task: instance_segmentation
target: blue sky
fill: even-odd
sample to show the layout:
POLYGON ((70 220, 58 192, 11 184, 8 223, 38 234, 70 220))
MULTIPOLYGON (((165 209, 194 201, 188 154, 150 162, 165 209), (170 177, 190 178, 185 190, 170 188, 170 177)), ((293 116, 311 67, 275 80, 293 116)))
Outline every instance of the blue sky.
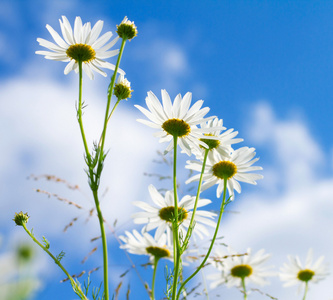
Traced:
MULTIPOLYGON (((114 31, 125 15, 136 22, 140 35, 126 45, 121 67, 125 70, 134 90, 132 98, 121 106, 110 128, 110 155, 103 186, 110 189, 103 201, 106 216, 111 224, 118 218, 117 235, 134 228, 129 217, 136 209, 129 204, 135 200, 149 199, 147 188, 151 179, 142 176, 143 172, 156 172, 158 168, 152 161, 161 147, 152 136, 152 130, 136 123, 135 119, 141 117, 134 104, 143 105, 147 91, 152 90, 158 97, 162 88, 167 90, 173 98, 179 93, 193 92, 193 100, 203 99, 211 109, 210 114, 223 118, 225 127, 236 129, 245 141, 240 145, 256 147, 265 178, 256 187, 242 185, 243 191, 229 208, 238 214, 226 214, 222 228, 226 242, 240 252, 251 246, 255 251, 264 248, 273 255, 272 262, 277 268, 285 262, 287 254, 298 254, 304 259, 308 248, 313 247, 316 256, 325 255, 327 261, 333 264, 331 232, 333 224, 332 213, 333 180, 332 176, 333 158, 331 113, 333 109, 332 71, 333 67, 333 3, 328 1, 192 1, 125 1, 4 1, 0 15, 0 129, 2 143, 0 161, 0 224, 2 239, 0 254, 7 255, 18 240, 24 237, 10 221, 15 211, 29 211, 36 235, 48 237, 56 251, 66 250, 66 261, 74 274, 83 270, 80 261, 96 244, 89 243, 89 239, 99 234, 96 220, 85 222, 87 211, 78 213, 74 208, 34 192, 38 188, 66 197, 90 209, 92 203, 83 170, 82 147, 75 118, 75 102, 77 95, 77 78, 75 74, 63 75, 64 63, 48 61, 34 54, 39 48, 36 38, 52 39, 44 25, 49 24, 59 32, 58 20, 63 14, 73 23, 76 16, 81 16, 83 22, 104 20, 103 32, 114 31), (70 191, 61 185, 26 179, 31 174, 54 174, 80 186, 80 192, 70 191), (80 218, 77 225, 63 235, 62 228, 79 214, 80 218), (124 165, 134 166, 130 174, 124 172, 124 165), (121 204, 114 199, 125 199, 121 204)), ((43 254, 38 252, 40 263, 35 266, 37 276, 44 279, 35 299, 73 299, 69 286, 58 282, 64 277, 43 254)), ((100 129, 96 122, 103 114, 107 80, 98 74, 93 82, 85 78, 85 96, 89 104, 85 115, 90 143, 97 136, 100 129)), ((120 274, 130 267, 123 252, 118 250, 110 235, 114 286, 118 283, 120 274)), ((320 284, 310 288, 309 299, 330 299, 332 293, 331 276, 320 284)), ((265 291, 281 299, 295 299, 296 288, 282 289, 278 280, 272 279, 272 286, 264 287, 265 291)), ((212 298, 218 293, 230 299, 242 298, 239 290, 222 288, 211 292, 212 298)), ((131 287, 144 295, 144 290, 132 271, 125 277, 124 286, 130 281, 131 287)), ((99 249, 83 268, 87 270, 100 264, 99 249)), ((213 189, 203 195, 213 201, 212 209, 217 209, 218 205, 213 189)), ((150 281, 150 270, 139 269, 146 281, 150 281)), ((137 265, 147 262, 146 258, 132 256, 137 265)), ((251 299, 266 299, 256 293, 251 299)), ((96 272, 94 279, 99 282, 101 273, 96 272)))

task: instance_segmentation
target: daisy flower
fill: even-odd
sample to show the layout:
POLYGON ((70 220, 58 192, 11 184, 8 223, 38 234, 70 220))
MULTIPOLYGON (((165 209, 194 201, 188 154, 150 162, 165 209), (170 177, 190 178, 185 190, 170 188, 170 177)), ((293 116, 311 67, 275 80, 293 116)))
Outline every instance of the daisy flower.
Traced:
MULTIPOLYGON (((139 224, 147 224, 144 229, 148 231, 156 229, 155 238, 159 239, 166 231, 168 239, 168 244, 171 245, 172 233, 172 221, 174 217, 174 195, 173 191, 167 191, 163 197, 152 184, 149 187, 149 192, 155 206, 151 206, 145 202, 137 201, 132 203, 145 211, 136 213, 131 217, 134 218, 134 223, 139 224)), ((192 215, 192 209, 194 208, 195 198, 186 194, 181 200, 178 205, 179 231, 184 238, 188 229, 192 215)), ((193 232, 197 234, 202 239, 204 235, 208 235, 209 233, 205 225, 213 227, 216 227, 216 223, 211 220, 217 215, 214 213, 202 210, 197 210, 194 217, 195 225, 193 232)), ((212 202, 207 199, 198 199, 198 207, 202 207, 212 202)))
MULTIPOLYGON (((190 108, 192 97, 192 93, 189 92, 182 98, 180 94, 177 95, 173 103, 172 103, 169 95, 165 90, 161 90, 163 106, 153 92, 149 91, 145 101, 149 110, 148 110, 138 105, 134 105, 151 121, 140 119, 136 120, 155 129, 161 130, 154 134, 156 137, 160 138, 159 142, 170 142, 165 151, 166 153, 173 149, 173 138, 177 136, 177 143, 184 152, 190 156, 193 148, 200 152, 200 145, 207 149, 208 145, 199 139, 203 137, 203 133, 209 133, 213 130, 210 128, 199 128, 195 126, 215 117, 203 118, 210 110, 208 107, 202 108, 203 100, 199 100, 190 108)), ((206 136, 207 139, 215 139, 215 137, 206 136)))
MULTIPOLYGON (((219 152, 215 151, 210 159, 207 160, 203 176, 203 180, 202 191, 207 189, 216 184, 218 185, 216 194, 219 199, 224 189, 224 178, 227 178, 227 188, 232 201, 234 197, 234 189, 239 193, 241 192, 241 187, 238 181, 249 183, 256 185, 256 180, 264 178, 263 176, 258 174, 248 173, 249 171, 262 170, 262 168, 258 166, 251 166, 260 159, 258 158, 253 159, 256 153, 254 148, 243 147, 236 150, 231 153, 230 157, 224 157, 219 152)), ((187 161, 185 168, 201 172, 202 166, 203 163, 198 161, 187 161)), ((186 181, 188 183, 199 180, 201 174, 197 174, 186 181)))
MULTIPOLYGON (((209 147, 210 150, 208 154, 208 157, 212 158, 213 151, 217 151, 223 156, 229 157, 232 150, 233 152, 232 144, 238 143, 243 141, 243 139, 234 137, 238 135, 238 131, 232 131, 235 129, 229 129, 223 132, 226 128, 223 125, 223 120, 216 118, 203 123, 199 126, 204 129, 209 129, 212 131, 208 134, 205 134, 205 136, 213 136, 217 138, 216 140, 201 138, 201 141, 205 142, 209 147)), ((203 160, 203 158, 205 151, 204 147, 200 147, 200 152, 195 154, 197 159, 203 160)))
POLYGON ((123 99, 127 100, 127 98, 131 98, 131 92, 133 92, 133 90, 131 90, 131 83, 123 76, 125 75, 120 74, 118 77, 117 81, 114 88, 114 94, 118 99, 125 100, 123 99))
POLYGON ((117 32, 119 36, 120 37, 127 40, 127 39, 130 40, 134 38, 138 33, 137 28, 134 23, 133 21, 128 20, 128 19, 125 15, 125 17, 119 26, 118 24, 117 27, 117 32))
POLYGON ((166 234, 162 234, 158 239, 153 238, 149 233, 145 232, 141 234, 137 231, 133 229, 133 234, 127 231, 125 231, 126 236, 119 236, 119 238, 125 243, 119 247, 122 249, 126 249, 129 253, 141 255, 150 255, 150 261, 153 261, 156 257, 157 259, 164 258, 172 259, 172 248, 166 245, 166 234))
MULTIPOLYGON (((105 68, 115 70, 115 65, 105 61, 104 59, 115 56, 119 53, 119 50, 113 50, 109 51, 109 49, 115 45, 119 37, 106 44, 113 35, 110 31, 99 37, 103 27, 103 21, 99 20, 92 29, 90 22, 83 24, 80 17, 76 17, 73 30, 68 20, 65 16, 62 16, 62 20, 59 19, 62 34, 63 38, 49 25, 46 26, 56 44, 41 38, 36 39, 40 45, 52 51, 36 51, 36 54, 44 55, 46 59, 68 62, 63 73, 67 74, 73 70, 78 74, 79 68, 78 62, 82 62, 82 67, 85 73, 92 79, 94 78, 93 70, 104 76, 108 75, 100 68, 105 68)), ((123 70, 118 69, 119 73, 125 74, 123 70)))
POLYGON ((264 263, 270 258, 271 254, 266 254, 264 248, 253 255, 251 248, 248 248, 246 254, 241 255, 228 248, 229 254, 227 255, 218 249, 216 250, 214 258, 209 258, 212 265, 219 270, 219 273, 209 275, 209 279, 213 281, 209 287, 214 288, 222 284, 226 284, 228 288, 234 286, 238 287, 245 286, 250 283, 251 283, 263 286, 269 283, 266 278, 275 274, 269 271, 270 267, 265 266, 264 263))
POLYGON ((290 255, 288 257, 289 263, 284 263, 283 267, 279 270, 281 271, 279 274, 281 280, 286 282, 283 287, 291 286, 299 284, 298 292, 301 292, 302 289, 305 289, 305 294, 307 291, 307 287, 309 282, 316 283, 323 279, 328 275, 329 275, 327 267, 323 262, 324 256, 319 257, 314 263, 313 260, 313 251, 311 248, 308 252, 306 260, 304 268, 298 256, 294 257, 290 255))

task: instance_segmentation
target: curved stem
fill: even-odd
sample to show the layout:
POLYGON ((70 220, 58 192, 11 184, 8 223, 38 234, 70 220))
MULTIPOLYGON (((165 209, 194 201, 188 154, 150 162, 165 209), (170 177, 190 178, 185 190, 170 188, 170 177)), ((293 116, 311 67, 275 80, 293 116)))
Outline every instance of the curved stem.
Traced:
POLYGON ((61 269, 66 275, 70 281, 74 291, 76 293, 83 299, 87 300, 86 296, 84 294, 79 286, 72 277, 67 271, 57 258, 49 251, 47 247, 46 247, 37 240, 34 236, 27 228, 25 223, 22 224, 22 225, 24 229, 36 244, 42 248, 54 261, 61 269))
POLYGON ((89 164, 90 164, 91 159, 87 143, 84 130, 82 119, 82 61, 80 61, 78 62, 79 68, 79 101, 77 111, 77 117, 80 129, 81 135, 83 142, 87 159, 89 164))
MULTIPOLYGON (((184 240, 184 248, 186 247, 191 236, 192 232, 192 228, 196 211, 199 198, 201 190, 201 187, 203 179, 203 175, 205 168, 208 155, 209 149, 206 149, 205 152, 202 168, 198 186, 195 202, 194 209, 193 207, 192 215, 188 229, 184 240)), ((183 251, 186 249, 182 249, 183 251)))
MULTIPOLYGON (((107 125, 112 113, 109 116, 109 113, 111 101, 112 94, 117 73, 122 55, 126 41, 125 39, 122 39, 122 42, 117 60, 117 61, 113 75, 111 79, 111 83, 110 83, 108 92, 107 103, 105 114, 103 129, 102 134, 100 138, 99 145, 101 151, 100 160, 99 158, 100 163, 102 161, 103 153, 104 146, 106 133, 107 125)), ((116 107, 114 107, 112 111, 113 112, 115 108, 116 107)), ((115 106, 118 104, 119 100, 118 100, 117 104, 115 106)))
POLYGON ((107 300, 109 299, 109 295, 108 276, 108 259, 107 244, 105 231, 104 226, 104 221, 100 207, 99 202, 98 195, 98 191, 93 189, 93 193, 96 209, 98 216, 100 227, 102 241, 103 251, 103 263, 104 283, 104 294, 105 298, 103 299, 107 300))
POLYGON ((305 288, 305 292, 303 298, 303 300, 307 299, 306 298, 306 297, 308 290, 308 282, 306 282, 305 288))
POLYGON ((177 136, 173 136, 174 146, 174 155, 173 174, 173 178, 174 200, 174 218, 172 226, 173 231, 173 235, 174 251, 176 250, 176 252, 174 252, 174 260, 173 285, 172 300, 175 300, 176 298, 178 282, 178 275, 180 267, 181 254, 180 252, 181 248, 179 239, 178 228, 178 207, 177 184, 176 176, 177 156, 177 136))
POLYGON ((227 184, 227 180, 225 177, 224 182, 224 184, 223 199, 221 204, 220 211, 216 228, 210 246, 206 255, 204 259, 195 272, 194 272, 182 283, 178 292, 176 300, 177 299, 179 299, 181 290, 182 290, 189 281, 202 269, 206 262, 209 257, 218 233, 219 227, 221 221, 225 206, 226 194, 227 184))
POLYGON ((155 300, 155 284, 156 272, 157 266, 159 259, 160 258, 155 257, 154 262, 154 268, 152 282, 151 300, 155 300))
POLYGON ((242 278, 242 284, 244 296, 244 300, 248 299, 247 298, 247 295, 245 282, 245 278, 243 276, 242 278))

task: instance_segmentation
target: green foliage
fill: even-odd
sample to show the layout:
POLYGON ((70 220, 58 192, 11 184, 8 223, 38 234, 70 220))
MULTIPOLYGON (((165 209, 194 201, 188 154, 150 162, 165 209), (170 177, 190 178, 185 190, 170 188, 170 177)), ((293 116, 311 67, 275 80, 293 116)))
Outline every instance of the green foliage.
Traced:
POLYGON ((65 255, 65 252, 61 251, 56 257, 57 262, 59 263, 65 255))
POLYGON ((50 244, 48 240, 43 236, 42 238, 43 240, 43 244, 46 249, 49 249, 50 248, 50 244))

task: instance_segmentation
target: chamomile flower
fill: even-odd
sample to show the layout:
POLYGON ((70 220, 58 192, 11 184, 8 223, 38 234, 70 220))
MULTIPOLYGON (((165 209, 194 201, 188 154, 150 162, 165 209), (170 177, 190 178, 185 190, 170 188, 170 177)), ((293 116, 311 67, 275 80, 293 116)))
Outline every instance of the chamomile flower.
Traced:
MULTIPOLYGON (((148 231, 156 229, 155 238, 159 239, 166 231, 168 239, 168 244, 171 244, 172 234, 172 221, 174 217, 174 195, 173 191, 167 191, 163 197, 152 184, 149 187, 149 192, 155 206, 151 206, 145 202, 137 201, 132 203, 145 211, 136 213, 132 216, 134 219, 134 223, 139 224, 147 224, 144 229, 148 231)), ((185 237, 192 215, 192 209, 194 208, 195 198, 186 194, 178 204, 179 231, 183 237, 185 237)), ((209 233, 206 226, 216 227, 216 223, 212 219, 217 215, 214 213, 202 210, 197 210, 194 217, 195 225, 193 232, 201 238, 209 233)), ((207 199, 198 199, 198 207, 202 207, 212 202, 207 199)))
POLYGON ((124 39, 129 40, 133 39, 138 33, 137 28, 134 23, 133 21, 128 20, 128 18, 126 16, 121 23, 120 25, 117 25, 117 32, 119 36, 120 37, 124 39))
MULTIPOLYGON (((219 152, 222 156, 229 157, 232 150, 234 149, 230 146, 233 144, 238 143, 243 141, 243 139, 234 137, 238 135, 238 131, 232 131, 235 129, 230 129, 222 131, 226 129, 223 125, 223 120, 216 118, 203 123, 199 126, 204 129, 209 129, 212 131, 208 134, 204 134, 207 136, 213 136, 217 138, 216 140, 206 139, 205 137, 201 138, 201 141, 205 142, 209 147, 208 157, 212 158, 213 154, 211 154, 215 151, 219 152)), ((202 161, 205 152, 205 148, 200 147, 201 152, 195 153, 197 159, 201 159, 202 161)))
POLYGON ((133 229, 133 234, 127 231, 125 232, 126 236, 119 236, 119 238, 125 243, 119 247, 125 249, 130 253, 134 254, 143 255, 149 255, 151 262, 155 259, 165 258, 172 259, 172 251, 173 251, 171 247, 166 245, 166 234, 162 234, 158 239, 156 239, 146 232, 144 232, 141 234, 137 231, 133 229))
MULTIPOLYGON (((232 201, 234 197, 234 189, 239 193, 241 192, 241 187, 238 181, 249 183, 256 185, 256 180, 264 178, 262 175, 247 172, 258 170, 262 170, 262 168, 258 166, 252 166, 259 158, 252 159, 256 154, 254 148, 243 147, 236 150, 231 153, 230 157, 223 157, 219 152, 214 152, 212 157, 207 160, 203 176, 203 180, 202 191, 207 189, 216 184, 218 185, 216 194, 219 199, 224 189, 224 179, 227 178, 227 188, 232 201)), ((202 162, 198 161, 187 161, 185 168, 201 172, 202 166, 202 162)), ((188 183, 199 180, 201 174, 197 174, 186 181, 188 183)))
MULTIPOLYGON (((199 100, 190 108, 192 96, 190 92, 186 93, 183 99, 179 93, 172 104, 169 94, 165 90, 161 90, 163 106, 153 92, 149 91, 145 101, 149 110, 148 110, 138 105, 134 105, 151 121, 140 119, 136 120, 155 129, 161 130, 154 135, 160 139, 159 142, 170 142, 165 151, 166 153, 173 149, 173 138, 177 136, 177 143, 184 152, 190 156, 193 148, 200 152, 200 145, 207 149, 208 145, 200 140, 203 136, 203 132, 208 134, 213 130, 210 128, 199 128, 195 126, 215 117, 203 118, 208 112, 210 110, 208 107, 202 108, 203 100, 199 100)), ((217 139, 214 137, 207 136, 207 139, 217 139)))
POLYGON ((118 77, 117 81, 114 88, 114 95, 119 99, 123 100, 129 98, 131 98, 131 92, 134 90, 131 90, 131 84, 121 73, 118 77))
POLYGON ((310 249, 307 255, 305 265, 302 264, 298 256, 294 257, 290 255, 288 257, 289 263, 284 263, 283 267, 279 270, 281 271, 279 274, 281 280, 285 282, 283 286, 286 287, 295 285, 299 284, 298 292, 306 288, 309 282, 317 283, 324 278, 329 275, 327 267, 323 262, 324 260, 324 256, 319 257, 314 263, 313 260, 313 251, 314 250, 310 249))
POLYGON ((270 267, 265 266, 265 262, 270 258, 271 254, 266 254, 264 248, 253 255, 251 248, 248 248, 245 254, 238 254, 228 247, 229 254, 224 253, 220 250, 216 250, 214 258, 209 260, 213 266, 219 270, 219 273, 211 274, 208 278, 213 281, 209 287, 214 288, 222 284, 226 284, 228 288, 233 286, 240 287, 243 285, 243 280, 245 286, 251 283, 262 286, 269 283, 266 278, 270 276, 274 276, 273 272, 269 271, 270 267))
MULTIPOLYGON (((115 45, 119 37, 106 44, 113 35, 110 31, 99 37, 103 27, 103 21, 99 20, 92 29, 90 21, 84 24, 83 25, 80 17, 76 17, 73 30, 68 20, 65 16, 62 16, 62 20, 59 19, 62 34, 63 38, 49 25, 46 26, 56 44, 41 38, 36 39, 40 45, 52 51, 36 51, 36 54, 44 55, 46 59, 68 62, 67 66, 65 68, 64 73, 67 74, 73 70, 78 74, 79 68, 79 62, 82 62, 82 67, 85 73, 92 79, 94 78, 93 70, 104 76, 108 75, 100 68, 105 68, 115 70, 115 65, 103 60, 112 57, 118 54, 120 50, 113 50, 109 51, 109 49, 115 45)), ((123 70, 118 69, 119 73, 125 74, 123 70)))

